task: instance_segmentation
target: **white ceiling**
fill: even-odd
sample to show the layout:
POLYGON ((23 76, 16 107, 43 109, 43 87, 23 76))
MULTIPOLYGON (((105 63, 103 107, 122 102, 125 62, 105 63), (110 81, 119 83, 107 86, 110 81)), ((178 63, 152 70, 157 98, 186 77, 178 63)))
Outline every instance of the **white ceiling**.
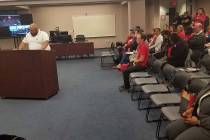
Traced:
POLYGON ((13 6, 22 5, 20 6, 26 5, 30 6, 37 5, 53 5, 70 4, 80 4, 97 3, 95 4, 100 3, 119 3, 123 1, 126 1, 124 0, 0 0, 0 6, 13 6))

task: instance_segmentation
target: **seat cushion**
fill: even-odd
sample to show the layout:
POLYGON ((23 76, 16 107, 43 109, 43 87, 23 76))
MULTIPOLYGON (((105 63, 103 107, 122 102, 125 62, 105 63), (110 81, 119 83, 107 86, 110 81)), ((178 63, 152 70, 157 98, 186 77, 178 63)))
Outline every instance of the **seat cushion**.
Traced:
POLYGON ((164 115, 169 121, 174 121, 181 118, 181 115, 179 113, 179 108, 181 107, 177 106, 170 106, 168 107, 163 107, 162 106, 161 111, 164 115))
POLYGON ((129 75, 131 79, 132 78, 142 78, 151 77, 152 75, 147 72, 135 72, 133 73, 132 73, 129 75))
POLYGON ((103 57, 114 56, 114 53, 112 52, 106 51, 108 52, 102 52, 101 55, 103 57))
POLYGON ((171 93, 167 94, 154 94, 150 96, 151 99, 155 105, 159 106, 164 105, 179 104, 181 100, 180 101, 180 96, 176 93, 171 93))
POLYGON ((133 80, 135 85, 139 85, 152 84, 157 84, 158 82, 156 78, 152 77, 150 78, 136 78, 133 80))
POLYGON ((154 85, 146 85, 142 86, 142 91, 145 93, 164 93, 169 92, 169 91, 166 85, 164 84, 158 84, 154 85))

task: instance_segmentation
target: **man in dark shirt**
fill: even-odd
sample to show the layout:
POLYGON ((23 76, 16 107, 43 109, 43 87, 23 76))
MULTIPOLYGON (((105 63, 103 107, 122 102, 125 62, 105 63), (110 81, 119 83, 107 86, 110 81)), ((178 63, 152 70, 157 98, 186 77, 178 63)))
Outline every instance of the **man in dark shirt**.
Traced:
POLYGON ((177 33, 173 33, 172 35, 171 33, 170 39, 172 44, 171 45, 168 49, 167 58, 167 62, 172 65, 176 67, 184 67, 186 58, 187 58, 188 52, 188 48, 187 43, 178 36, 177 33))
POLYGON ((192 52, 191 59, 197 64, 202 56, 203 56, 205 48, 205 41, 206 41, 204 32, 203 31, 203 25, 200 23, 195 23, 193 27, 194 33, 193 33, 191 38, 188 40, 189 48, 193 49, 192 50, 192 52))
POLYGON ((192 18, 189 14, 188 12, 185 12, 182 17, 182 18, 181 22, 184 27, 185 30, 190 26, 192 22, 192 18))

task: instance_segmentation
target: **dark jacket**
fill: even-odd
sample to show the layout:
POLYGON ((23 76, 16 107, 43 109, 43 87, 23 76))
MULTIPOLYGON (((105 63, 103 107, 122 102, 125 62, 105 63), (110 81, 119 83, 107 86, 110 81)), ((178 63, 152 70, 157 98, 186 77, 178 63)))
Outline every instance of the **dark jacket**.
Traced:
POLYGON ((195 102, 194 108, 193 115, 197 116, 200 121, 200 127, 204 128, 203 129, 203 132, 208 135, 210 136, 210 95, 208 96, 207 96, 201 100, 200 109, 199 114, 197 114, 198 105, 199 101, 201 98, 202 97, 209 92, 210 92, 210 85, 209 85, 202 91, 201 91, 197 97, 196 101, 195 102))
POLYGON ((188 41, 189 47, 193 50, 202 50, 206 47, 204 47, 206 41, 204 33, 201 33, 197 35, 193 35, 188 41))
POLYGON ((183 40, 182 42, 178 42, 176 45, 171 48, 169 49, 171 49, 170 56, 167 57, 167 62, 172 65, 176 67, 184 67, 186 58, 187 58, 188 52, 189 50, 187 45, 183 40))

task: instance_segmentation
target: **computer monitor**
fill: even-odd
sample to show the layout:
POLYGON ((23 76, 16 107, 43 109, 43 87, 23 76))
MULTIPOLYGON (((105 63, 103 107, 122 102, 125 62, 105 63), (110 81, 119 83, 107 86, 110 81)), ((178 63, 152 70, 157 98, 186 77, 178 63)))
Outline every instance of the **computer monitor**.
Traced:
POLYGON ((26 35, 29 31, 29 27, 31 26, 27 25, 18 25, 16 26, 9 26, 9 31, 11 32, 11 36, 22 36, 26 35))
POLYGON ((60 35, 64 35, 68 36, 68 31, 62 31, 61 30, 60 35))
POLYGON ((85 42, 86 40, 85 36, 83 35, 76 35, 76 42, 85 42))
POLYGON ((62 32, 56 31, 50 31, 50 38, 51 42, 56 43, 66 43, 73 42, 72 36, 70 35, 68 35, 68 31, 60 31, 62 32))

